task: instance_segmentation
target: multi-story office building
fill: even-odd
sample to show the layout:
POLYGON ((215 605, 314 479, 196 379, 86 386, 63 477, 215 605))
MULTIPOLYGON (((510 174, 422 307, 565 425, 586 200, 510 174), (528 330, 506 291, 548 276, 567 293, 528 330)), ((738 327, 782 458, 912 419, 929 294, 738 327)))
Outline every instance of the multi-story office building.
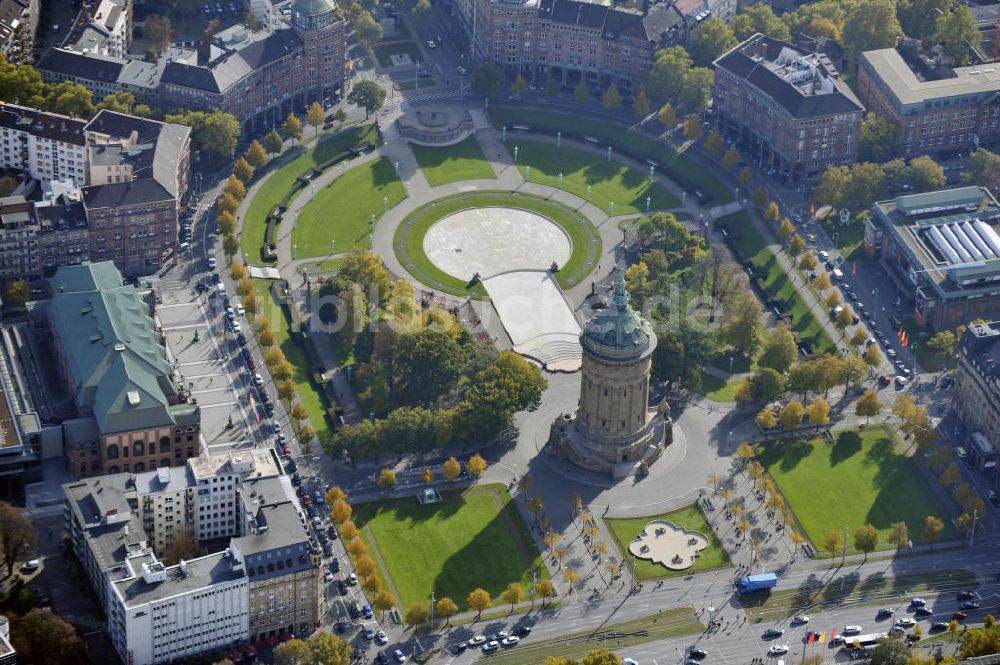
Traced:
POLYGON ((82 201, 82 195, 78 189, 67 193, 57 195, 50 199, 33 202, 34 214, 38 226, 37 241, 38 271, 30 275, 51 276, 58 267, 65 265, 76 265, 90 260, 90 236, 86 213, 82 201))
POLYGON ((959 416, 969 434, 969 446, 973 452, 973 462, 981 468, 989 466, 995 469, 997 458, 997 446, 1000 442, 1000 323, 971 323, 960 341, 958 357, 958 375, 956 383, 957 397, 955 401, 959 416))
POLYGON ((190 460, 185 469, 167 468, 141 474, 117 474, 82 480, 65 486, 67 527, 75 550, 107 614, 111 641, 122 660, 133 665, 151 665, 170 662, 258 639, 287 635, 304 636, 314 629, 319 619, 320 580, 317 562, 310 553, 305 517, 289 482, 270 451, 256 451, 190 460), (199 545, 215 553, 167 566, 158 558, 174 529, 209 525, 200 508, 217 509, 216 526, 199 545), (215 499, 224 494, 227 498, 224 507, 215 499), (225 539, 212 535, 225 532, 225 539))
POLYGON ((346 43, 348 22, 333 0, 293 0, 289 7, 289 19, 255 32, 242 25, 232 26, 212 36, 205 48, 171 47, 158 64, 135 65, 140 61, 85 52, 80 47, 53 49, 39 61, 38 68, 47 82, 71 80, 92 89, 96 100, 116 90, 130 90, 139 99, 165 108, 220 109, 236 116, 251 134, 275 127, 291 112, 304 112, 311 102, 331 99, 341 94, 346 72, 346 43))
POLYGON ((955 189, 901 196, 874 204, 865 229, 865 248, 871 254, 880 256, 888 275, 899 288, 918 323, 937 331, 952 330, 975 319, 1000 320, 1000 204, 986 188, 964 187, 955 189))
POLYGON ((856 87, 859 95, 871 111, 894 122, 900 130, 902 155, 909 156, 968 150, 997 141, 1000 136, 1000 66, 995 63, 962 67, 955 67, 939 54, 923 53, 918 42, 906 39, 899 47, 865 52, 860 57, 856 87))
POLYGON ((860 126, 865 110, 826 55, 810 52, 758 33, 718 58, 714 63, 713 110, 723 133, 732 138, 764 166, 792 179, 815 176, 831 165, 849 164, 857 160, 860 126))
POLYGON ((200 453, 200 410, 175 383, 175 377, 143 293, 133 285, 125 285, 121 274, 111 262, 61 267, 50 280, 53 298, 44 305, 56 353, 55 361, 74 401, 79 420, 71 424, 72 435, 67 437, 66 456, 72 472, 78 477, 124 472, 138 472, 179 464, 200 453))

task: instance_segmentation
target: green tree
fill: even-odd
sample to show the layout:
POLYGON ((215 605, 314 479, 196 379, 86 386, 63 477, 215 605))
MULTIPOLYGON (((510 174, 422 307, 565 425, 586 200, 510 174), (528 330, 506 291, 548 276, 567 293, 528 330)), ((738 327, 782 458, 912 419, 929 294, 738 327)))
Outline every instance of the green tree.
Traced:
POLYGON ((396 603, 395 597, 389 592, 385 590, 380 590, 375 595, 372 601, 372 607, 376 610, 382 613, 384 619, 385 613, 392 609, 396 603))
POLYGON ((303 135, 303 126, 301 120, 293 113, 290 112, 282 126, 282 133, 288 138, 292 139, 293 143, 302 139, 303 135))
POLYGON ((959 654, 963 661, 972 658, 1000 653, 1000 635, 992 627, 984 624, 984 628, 979 628, 968 630, 962 635, 961 646, 959 654))
POLYGON ((952 462, 944 469, 939 478, 940 483, 947 488, 952 486, 959 482, 961 475, 958 465, 954 462, 952 462))
POLYGON ((613 82, 606 90, 602 98, 602 103, 605 108, 609 110, 617 109, 622 104, 622 97, 616 85, 613 82))
POLYGON ((383 36, 383 28, 372 16, 368 11, 362 11, 356 17, 353 24, 358 40, 367 46, 382 40, 383 36))
POLYGON ((675 127, 677 123, 677 116, 674 107, 668 102, 663 105, 658 112, 658 119, 664 127, 666 131, 669 131, 675 127))
POLYGON ((884 162, 896 154, 900 146, 901 132, 897 124, 890 120, 870 111, 862 121, 859 138, 859 159, 863 161, 884 162))
MULTIPOLYGON (((983 186, 992 190, 1000 187, 1000 156, 983 148, 979 148, 970 154, 970 169, 962 173, 962 179, 965 184, 983 186)), ((0 85, 0 91, 4 87, 0 85)))
POLYGON ((879 541, 879 531, 873 526, 869 524, 865 524, 855 528, 854 539, 854 543, 855 549, 864 552, 866 561, 868 554, 876 549, 879 541))
POLYGON ((839 530, 834 530, 827 532, 824 538, 824 548, 833 556, 842 551, 843 543, 843 532, 839 530))
POLYGON ((907 641, 904 636, 898 633, 891 633, 889 636, 879 639, 875 647, 872 652, 870 661, 871 665, 907 665, 910 658, 910 648, 907 641))
POLYGON ((798 261, 798 266, 800 270, 807 271, 811 271, 818 265, 818 261, 815 255, 811 252, 805 252, 798 261))
POLYGON ((778 418, 771 407, 768 406, 761 409, 758 413, 755 418, 756 423, 764 430, 768 430, 776 428, 778 425, 778 418))
POLYGON ((780 322, 771 333, 768 339, 764 342, 762 351, 757 361, 758 367, 768 367, 782 374, 786 373, 798 357, 798 349, 794 335, 785 323, 780 322))
POLYGON ((467 603, 469 607, 477 612, 476 620, 478 621, 481 616, 483 611, 492 607, 492 599, 488 591, 481 588, 477 588, 470 592, 467 598, 467 603))
POLYGON ((872 390, 867 390, 857 401, 855 407, 855 415, 866 417, 866 424, 869 422, 871 417, 879 414, 882 408, 882 404, 876 391, 872 390))
POLYGON ((791 41, 791 34, 786 24, 778 17, 774 13, 770 6, 765 4, 750 5, 730 20, 730 27, 739 41, 744 41, 755 33, 760 32, 780 41, 791 41))
POLYGON ((702 127, 696 115, 692 114, 685 119, 684 126, 684 136, 692 141, 698 141, 702 135, 702 127))
POLYGON ((173 28, 170 18, 157 14, 150 14, 145 17, 143 24, 143 37, 150 51, 157 59, 168 48, 173 39, 173 28))
POLYGON ((954 4, 951 10, 936 18, 935 41, 943 45, 946 53, 954 58, 957 65, 962 66, 969 64, 971 51, 980 44, 981 37, 977 27, 976 20, 968 6, 960 4, 954 4))
POLYGON ((240 124, 234 116, 216 109, 210 112, 188 110, 166 115, 166 121, 192 127, 192 147, 204 155, 211 161, 223 158, 232 158, 242 131, 240 124))
POLYGON ((940 357, 949 361, 953 361, 957 354, 957 350, 958 338, 954 332, 945 330, 937 333, 928 340, 927 347, 940 357))
POLYGON ((834 323, 838 329, 842 331, 852 324, 854 314, 852 308, 848 305, 844 304, 834 318, 834 323))
POLYGON ((501 595, 501 598, 507 603, 511 605, 511 612, 513 612, 514 606, 524 600, 525 594, 523 586, 518 582, 515 581, 510 583, 501 595))
POLYGON ((399 336, 394 346, 393 373, 398 382, 393 391, 403 403, 432 405, 453 388, 461 373, 465 360, 465 352, 451 333, 435 328, 425 327, 399 336))
POLYGON ((135 105, 135 98, 132 93, 125 91, 116 91, 108 95, 99 103, 95 107, 96 110, 107 110, 125 114, 131 114, 135 105))
POLYGON ((233 174, 237 179, 245 185, 249 183, 253 175, 254 169, 246 159, 241 157, 234 163, 233 174))
POLYGON ((865 351, 862 357, 867 366, 873 370, 873 371, 881 365, 882 361, 882 356, 881 352, 876 345, 873 344, 865 351))
POLYGON ((67 80, 47 86, 44 105, 45 110, 55 113, 81 118, 88 119, 94 114, 93 94, 91 90, 82 85, 67 80))
POLYGON ((784 407, 778 417, 780 423, 783 429, 790 430, 798 428, 802 422, 804 414, 804 407, 799 401, 790 401, 784 407))
POLYGON ((239 242, 234 235, 231 234, 223 237, 223 250, 228 262, 236 255, 239 250, 239 242))
POLYGON ((651 111, 651 104, 644 88, 640 87, 639 91, 636 95, 633 102, 633 112, 640 117, 648 116, 651 111))
POLYGON ((31 297, 31 287, 25 279, 18 279, 8 284, 5 293, 8 300, 19 306, 23 306, 31 297))
POLYGON ((937 190, 945 186, 947 179, 943 167, 929 157, 925 156, 912 158, 909 164, 908 171, 908 179, 914 190, 918 192, 937 190))
POLYGON ((780 239, 785 245, 796 231, 796 228, 789 218, 783 217, 776 232, 779 239, 780 239))
POLYGON ((508 426, 514 414, 523 410, 534 411, 540 403, 542 393, 547 384, 538 367, 512 351, 503 351, 491 365, 478 373, 466 393, 459 417, 462 431, 473 435, 492 437, 508 426))
POLYGON ((10 640, 20 663, 24 664, 65 665, 76 665, 87 661, 86 647, 77 630, 69 623, 47 608, 34 608, 21 617, 14 618, 11 625, 10 640))
POLYGON ((312 660, 311 654, 306 641, 298 639, 291 639, 275 647, 273 654, 274 654, 275 665, 310 665, 312 660))
POLYGON ((740 160, 740 154, 734 147, 730 147, 723 156, 722 161, 722 166, 728 170, 734 169, 738 164, 740 160))
POLYGON ((491 99, 494 99, 502 94, 507 85, 507 77, 502 67, 495 63, 487 62, 480 66, 476 72, 472 84, 473 90, 477 95, 491 99))
POLYGON ((574 89, 573 94, 575 100, 581 103, 586 102, 590 100, 590 88, 585 78, 581 78, 581 79, 574 89))
POLYGON ((756 401, 766 404, 774 401, 781 397, 785 391, 785 381, 783 376, 774 370, 769 368, 761 368, 749 378, 749 382, 751 393, 756 401))
POLYGON ((848 12, 843 32, 849 70, 853 72, 861 52, 871 50, 894 47, 903 33, 896 15, 896 7, 895 0, 867 0, 866 2, 855 4, 848 12))
POLYGON ((511 92, 515 95, 520 95, 524 93, 528 88, 528 82, 524 79, 523 75, 519 72, 517 76, 511 85, 511 92))
POLYGON ((406 610, 404 614, 404 624, 411 626, 416 626, 427 622, 430 617, 430 609, 424 602, 413 602, 406 610))
POLYGON ((348 642, 329 632, 321 631, 316 631, 306 640, 314 665, 350 665, 352 649, 348 642))
POLYGON ((762 208, 767 205, 769 198, 769 193, 765 187, 761 184, 755 191, 753 195, 753 203, 758 208, 762 208))
POLYGON ((722 137, 718 130, 713 128, 709 133, 705 141, 705 150, 713 157, 717 156, 722 151, 724 144, 722 137))
POLYGON ((806 241, 799 233, 795 233, 789 240, 788 251, 792 258, 798 257, 806 249, 806 241))
POLYGON ((897 17, 905 34, 917 39, 928 40, 934 38, 937 18, 951 10, 952 4, 951 0, 900 0, 897 4, 897 17))
POLYGON ((306 116, 308 123, 314 127, 316 136, 318 133, 325 120, 326 114, 321 104, 317 100, 307 109, 306 116))
POLYGON ((747 357, 752 357, 760 346, 761 340, 761 318, 763 311, 758 299, 751 292, 744 292, 733 304, 729 309, 726 320, 720 332, 720 339, 729 344, 739 353, 747 357))
POLYGON ((645 81, 645 87, 648 93, 652 98, 661 102, 668 100, 677 100, 684 85, 684 79, 693 64, 688 52, 681 46, 674 46, 657 51, 654 63, 647 73, 645 81))
POLYGON ((386 95, 385 90, 375 82, 370 80, 363 80, 354 84, 347 98, 347 102, 366 110, 366 119, 383 105, 386 95))
POLYGON ((417 0, 410 11, 411 19, 419 26, 425 25, 432 15, 432 7, 429 0, 417 0))
POLYGON ((0 502, 0 555, 7 570, 6 577, 12 576, 17 561, 28 557, 34 549, 37 541, 37 535, 33 522, 20 510, 7 502, 0 502))
POLYGON ((270 155, 274 155, 280 153, 283 147, 283 139, 277 131, 273 130, 266 135, 265 134, 263 146, 270 155))
POLYGON ((710 66, 713 61, 738 43, 733 31, 726 22, 716 15, 699 26, 692 44, 689 48, 694 63, 699 66, 710 66))

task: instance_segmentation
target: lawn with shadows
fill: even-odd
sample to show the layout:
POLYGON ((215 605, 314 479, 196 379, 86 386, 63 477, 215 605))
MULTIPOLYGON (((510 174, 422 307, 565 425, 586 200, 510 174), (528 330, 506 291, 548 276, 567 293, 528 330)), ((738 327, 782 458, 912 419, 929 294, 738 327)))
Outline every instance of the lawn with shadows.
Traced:
POLYGON ((529 181, 553 187, 560 187, 559 173, 563 174, 561 188, 581 198, 588 199, 587 187, 591 187, 590 202, 610 214, 619 215, 646 211, 646 197, 650 197, 650 210, 663 210, 677 207, 681 204, 677 197, 661 185, 649 181, 645 174, 632 170, 616 161, 608 161, 600 155, 565 146, 557 148, 550 144, 522 139, 507 141, 506 148, 513 157, 515 145, 518 149, 517 163, 523 176, 529 181), (611 202, 615 204, 612 212, 611 202))
POLYGON ((355 515, 363 537, 371 549, 376 550, 385 567, 379 572, 398 591, 401 607, 417 601, 428 602, 432 591, 437 598, 451 597, 461 608, 465 607, 468 593, 478 587, 485 589, 496 599, 511 581, 522 582, 526 591, 531 588, 533 568, 537 568, 543 578, 549 576, 525 524, 502 485, 486 485, 455 493, 445 493, 443 502, 423 506, 414 498, 376 502, 355 506, 355 515))
POLYGON ((395 172, 392 162, 384 156, 349 170, 318 191, 299 213, 292 238, 297 247, 295 258, 329 255, 333 251, 341 253, 369 246, 369 237, 373 229, 370 217, 380 218, 384 212, 386 198, 390 209, 406 197, 405 189, 395 172))
POLYGON ((641 579, 650 579, 683 576, 729 566, 728 554, 696 503, 691 505, 669 512, 636 518, 605 518, 605 524, 613 535, 623 561, 630 561, 633 557, 628 551, 628 546, 651 521, 665 520, 683 528, 699 532, 707 536, 709 540, 709 547, 702 551, 690 568, 678 571, 669 569, 648 559, 635 559, 636 574, 641 579))
POLYGON ((298 156, 274 171, 256 192, 248 207, 242 223, 240 239, 241 248, 246 261, 255 265, 260 265, 260 252, 264 239, 267 217, 273 207, 281 201, 292 188, 297 178, 310 169, 318 167, 338 154, 355 145, 369 140, 376 145, 380 145, 380 137, 373 124, 367 124, 349 128, 328 136, 324 136, 318 143, 308 148, 298 147, 292 149, 301 152, 298 156))
POLYGON ((833 444, 822 438, 817 439, 776 442, 763 447, 757 458, 767 469, 794 512, 799 523, 818 551, 822 549, 825 535, 832 530, 854 529, 861 524, 871 524, 880 530, 880 550, 896 547, 886 541, 892 523, 902 520, 908 524, 910 537, 916 545, 922 542, 922 532, 926 517, 931 514, 945 521, 946 526, 940 540, 946 541, 955 537, 948 509, 935 493, 927 488, 910 459, 900 454, 890 434, 883 427, 863 430, 845 430, 836 432, 833 444))
POLYGON ((496 175, 490 165, 486 160, 477 140, 471 136, 456 144, 443 147, 433 147, 411 144, 410 148, 429 183, 433 187, 464 180, 495 179, 496 175))

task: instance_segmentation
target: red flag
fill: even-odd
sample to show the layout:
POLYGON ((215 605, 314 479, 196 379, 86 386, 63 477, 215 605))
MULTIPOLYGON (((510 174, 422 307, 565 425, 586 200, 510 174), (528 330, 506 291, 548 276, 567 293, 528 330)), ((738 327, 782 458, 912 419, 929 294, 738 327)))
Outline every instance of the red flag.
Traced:
POLYGON ((835 628, 831 630, 831 634, 830 641, 832 642, 836 637, 836 628, 835 628))
POLYGON ((904 334, 904 330, 901 326, 897 331, 897 336, 901 341, 903 338, 904 334))
POLYGON ((904 330, 904 336, 902 341, 902 345, 905 349, 909 347, 909 339, 904 330))
POLYGON ((857 264, 855 260, 853 263, 852 261, 852 275, 856 275, 856 272, 857 264))
POLYGON ((818 633, 810 631, 808 638, 807 644, 813 644, 816 638, 817 634, 818 633))

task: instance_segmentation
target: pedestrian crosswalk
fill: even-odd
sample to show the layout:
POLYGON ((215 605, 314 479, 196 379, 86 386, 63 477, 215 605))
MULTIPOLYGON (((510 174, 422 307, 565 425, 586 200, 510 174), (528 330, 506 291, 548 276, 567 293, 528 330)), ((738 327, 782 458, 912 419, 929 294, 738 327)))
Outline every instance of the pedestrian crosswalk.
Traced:
POLYGON ((460 99, 460 94, 458 90, 449 88, 408 91, 404 93, 398 93, 391 98, 386 100, 383 110, 392 111, 402 111, 411 106, 434 101, 451 101, 460 99))

